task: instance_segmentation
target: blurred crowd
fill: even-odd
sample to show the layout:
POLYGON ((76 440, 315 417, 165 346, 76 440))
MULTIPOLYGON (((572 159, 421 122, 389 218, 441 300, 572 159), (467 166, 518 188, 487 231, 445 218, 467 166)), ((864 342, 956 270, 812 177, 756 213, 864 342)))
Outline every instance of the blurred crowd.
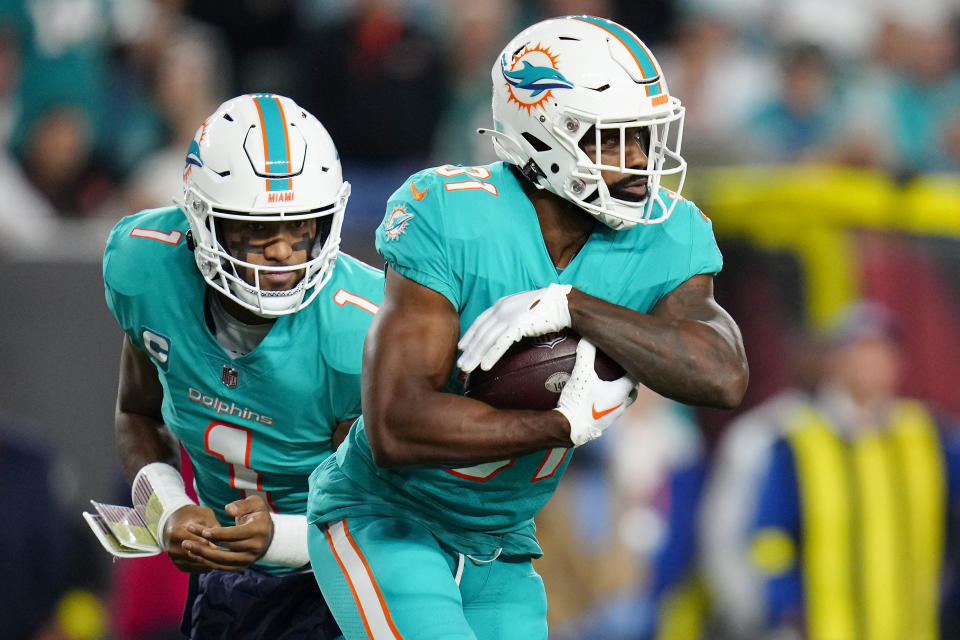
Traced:
POLYGON ((632 28, 661 58, 670 89, 687 106, 684 149, 694 168, 714 164, 813 162, 877 167, 905 177, 917 172, 956 171, 960 166, 960 83, 956 0, 653 0, 487 0, 192 0, 5 0, 0 5, 0 176, 6 195, 0 215, 6 231, 0 250, 23 251, 44 234, 34 232, 50 218, 118 217, 148 207, 166 205, 177 194, 185 147, 196 125, 224 99, 241 92, 271 91, 291 95, 325 122, 341 150, 348 179, 366 188, 355 188, 351 215, 380 217, 382 200, 412 167, 437 162, 476 164, 495 159, 488 143, 473 132, 489 123, 489 69, 503 43, 520 27, 544 16, 583 13, 609 16, 632 28))
MULTIPOLYGON (((474 130, 489 125, 490 68, 502 45, 523 26, 546 16, 585 13, 610 17, 636 31, 661 61, 670 91, 687 106, 683 150, 693 173, 708 166, 811 163, 877 169, 905 182, 916 174, 960 174, 960 0, 397 0, 0 0, 0 258, 36 255, 61 221, 114 220, 144 208, 166 206, 179 196, 184 155, 197 125, 225 99, 245 91, 288 94, 319 117, 337 143, 353 191, 344 225, 345 242, 379 222, 387 197, 412 170, 439 163, 480 164, 495 160, 492 148, 474 130)), ((850 456, 847 465, 887 478, 879 433, 951 433, 950 419, 930 409, 899 426, 902 369, 894 320, 868 305, 839 320, 830 332, 798 338, 791 386, 724 430, 718 443, 706 442, 696 414, 655 395, 642 395, 620 427, 578 454, 557 495, 540 517, 539 529, 548 562, 537 566, 548 584, 552 637, 627 640, 720 638, 727 639, 815 637, 802 586, 814 570, 800 560, 821 552, 805 547, 803 530, 815 521, 802 494, 788 500, 763 488, 803 485, 806 432, 829 434, 848 448, 818 455, 850 456)), ((69 569, 39 581, 37 607, 21 609, 23 638, 176 638, 176 602, 150 621, 75 594, 68 599, 50 585, 70 587, 69 569)), ((926 526, 904 534, 905 538, 846 540, 874 550, 874 560, 934 529, 952 537, 952 504, 960 504, 960 473, 951 437, 938 434, 931 459, 943 466, 944 487, 927 478, 901 480, 942 491, 942 511, 909 512, 926 526)), ((912 584, 949 583, 950 546, 933 538, 901 562, 926 563, 927 575, 899 578, 912 584)), ((47 495, 48 455, 0 446, 0 469, 34 469, 38 495, 47 495)), ((892 636, 863 633, 857 638, 950 638, 929 619, 939 604, 918 592, 910 607, 926 613, 921 634, 892 636)), ((880 589, 871 595, 873 608, 853 624, 884 626, 887 615, 908 615, 883 604, 905 599, 880 589)), ((873 514, 874 523, 917 507, 906 493, 850 499, 894 507, 873 514)), ((115 584, 137 584, 127 563, 116 566, 115 584)), ((26 558, 37 535, 25 527, 17 543, 26 558)), ((890 436, 910 456, 910 437, 890 436)), ((352 239, 372 252, 372 234, 352 239)), ((145 570, 158 581, 165 567, 152 564, 145 570)))

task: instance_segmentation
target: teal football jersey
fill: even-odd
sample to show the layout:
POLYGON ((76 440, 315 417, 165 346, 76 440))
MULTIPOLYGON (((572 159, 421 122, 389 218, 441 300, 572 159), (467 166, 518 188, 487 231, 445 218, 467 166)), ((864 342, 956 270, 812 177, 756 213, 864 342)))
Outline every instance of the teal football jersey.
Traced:
MULTIPOLYGON (((400 274, 444 295, 460 315, 461 336, 478 315, 504 296, 557 283, 569 284, 593 296, 646 313, 664 296, 693 275, 719 273, 723 262, 708 218, 692 203, 681 198, 667 222, 615 231, 600 224, 566 269, 557 269, 549 257, 535 210, 516 177, 505 162, 481 167, 443 166, 419 172, 392 195, 376 237, 377 247, 389 266, 400 274)), ((337 454, 318 469, 311 480, 310 520, 331 521, 355 514, 404 513, 428 523, 450 543, 482 554, 501 547, 507 555, 540 555, 533 533, 533 517, 550 497, 571 458, 571 449, 555 449, 459 469, 435 468, 383 469, 374 465, 361 419, 337 454)), ((446 391, 463 393, 458 369, 453 370, 446 391)), ((676 197, 665 190, 667 200, 676 197)))
POLYGON ((148 210, 120 220, 109 237, 104 255, 103 274, 108 306, 133 344, 146 352, 156 366, 163 389, 162 418, 187 450, 194 466, 196 491, 202 503, 214 510, 221 524, 234 524, 224 510, 225 504, 257 492, 279 513, 305 514, 309 473, 332 452, 331 435, 338 422, 360 415, 360 369, 364 335, 383 297, 383 273, 341 252, 329 281, 311 304, 294 314, 279 317, 258 347, 242 357, 232 358, 212 335, 204 314, 204 298, 208 290, 186 241, 188 221, 177 207, 148 210))

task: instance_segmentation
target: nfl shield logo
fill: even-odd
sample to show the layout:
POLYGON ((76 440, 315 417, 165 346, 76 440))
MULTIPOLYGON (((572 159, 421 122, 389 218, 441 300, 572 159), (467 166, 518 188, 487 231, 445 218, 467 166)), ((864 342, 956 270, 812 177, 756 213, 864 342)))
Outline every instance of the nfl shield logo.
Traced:
POLYGON ((227 387, 233 389, 237 387, 239 374, 238 370, 230 365, 224 364, 222 368, 221 382, 227 387))

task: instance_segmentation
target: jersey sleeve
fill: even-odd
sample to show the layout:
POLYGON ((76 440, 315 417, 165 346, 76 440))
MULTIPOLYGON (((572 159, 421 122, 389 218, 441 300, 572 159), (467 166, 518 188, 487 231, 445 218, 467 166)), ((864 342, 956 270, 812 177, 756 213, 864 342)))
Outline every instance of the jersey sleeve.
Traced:
POLYGON ((374 268, 348 255, 340 253, 333 277, 315 303, 324 305, 324 329, 321 333, 321 348, 325 362, 330 372, 327 393, 332 400, 334 416, 337 422, 359 416, 361 411, 360 396, 362 351, 366 333, 383 299, 384 276, 382 270, 374 268))
POLYGON ((452 266, 445 239, 443 187, 430 170, 426 170, 412 176, 388 200, 384 219, 376 231, 376 247, 390 268, 402 275, 445 296, 455 308, 460 309, 460 288, 452 266))
POLYGON ((132 226, 129 218, 123 218, 112 230, 107 239, 102 266, 106 305, 122 329, 136 342, 137 336, 132 327, 133 317, 130 302, 131 297, 136 294, 136 285, 131 275, 136 269, 135 258, 129 249, 127 241, 132 226))
POLYGON ((167 285, 178 276, 171 275, 173 271, 196 270, 186 245, 187 221, 182 212, 174 206, 147 210, 121 219, 110 232, 105 246, 102 269, 106 305, 120 326, 130 336, 132 343, 143 349, 140 326, 144 310, 154 306, 161 278, 167 285))
POLYGON ((690 236, 691 240, 690 269, 691 275, 707 274, 715 275, 721 271, 723 264, 723 259, 715 238, 712 226, 712 222, 693 202, 685 201, 692 210, 689 216, 690 220, 690 236))
MULTIPOLYGON (((655 230, 661 232, 653 242, 657 245, 648 249, 655 252, 670 266, 660 288, 654 304, 691 278, 700 274, 715 275, 721 271, 723 262, 722 257, 713 233, 712 223, 692 201, 682 198, 677 202, 672 215, 655 230)), ((642 227, 638 233, 646 233, 642 227)))

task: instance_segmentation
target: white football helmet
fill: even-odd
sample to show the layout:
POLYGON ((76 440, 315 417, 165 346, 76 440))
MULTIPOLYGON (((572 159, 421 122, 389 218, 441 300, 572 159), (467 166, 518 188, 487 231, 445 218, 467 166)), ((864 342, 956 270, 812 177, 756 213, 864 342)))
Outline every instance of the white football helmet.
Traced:
POLYGON ((185 159, 183 208, 190 222, 196 264, 207 283, 222 294, 260 316, 273 317, 293 313, 309 305, 330 278, 338 254, 343 216, 350 191, 350 183, 343 181, 339 155, 329 134, 316 118, 287 97, 270 94, 248 94, 226 101, 199 127, 185 159), (218 220, 260 221, 265 223, 317 218, 317 235, 305 264, 273 267, 253 264, 231 256, 218 237, 218 220), (297 271, 304 268, 306 274, 292 290, 266 291, 260 287, 261 273, 297 271), (252 286, 238 275, 238 268, 250 269, 255 276, 252 286))
POLYGON ((521 32, 505 48, 492 67, 494 130, 479 130, 492 136, 495 150, 500 159, 517 166, 536 185, 573 202, 613 229, 666 221, 679 198, 663 198, 659 190, 663 175, 678 175, 678 194, 686 174, 686 163, 680 154, 684 109, 677 98, 669 95, 660 65, 648 48, 629 30, 612 21, 590 16, 568 16, 542 21, 521 32), (647 177, 647 195, 639 202, 613 197, 603 179, 600 170, 647 177), (649 135, 646 151, 648 160, 646 168, 625 166, 626 129, 642 126, 649 135), (600 163, 600 141, 603 130, 620 131, 620 162, 615 165, 600 163), (591 158, 579 147, 586 133, 596 136, 596 154, 591 158))

